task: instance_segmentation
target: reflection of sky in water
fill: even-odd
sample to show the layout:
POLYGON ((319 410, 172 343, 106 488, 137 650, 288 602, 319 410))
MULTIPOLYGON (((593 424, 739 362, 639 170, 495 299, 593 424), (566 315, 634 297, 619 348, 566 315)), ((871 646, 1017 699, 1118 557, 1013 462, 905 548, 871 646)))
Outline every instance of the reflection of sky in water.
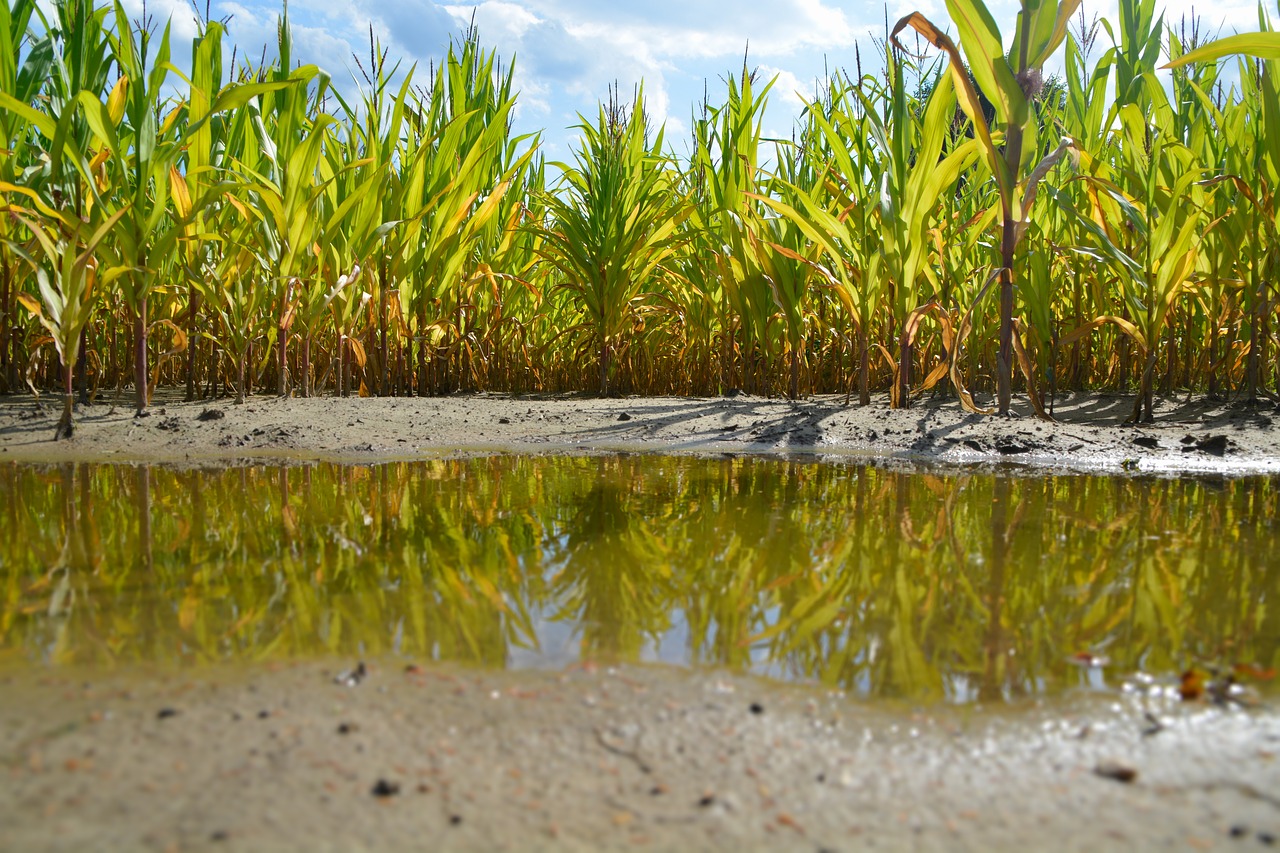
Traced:
POLYGON ((1278 480, 1117 480, 1100 477, 1011 478, 970 471, 899 472, 812 461, 625 456, 558 458, 500 457, 358 467, 327 465, 200 472, 106 466, 10 466, 0 470, 0 662, 51 664, 139 660, 202 661, 391 653, 487 666, 557 669, 586 659, 726 667, 780 679, 825 684, 860 694, 991 702, 1069 689, 1108 690, 1136 671, 1173 679, 1188 662, 1274 666, 1280 661, 1280 569, 1270 557, 1280 541, 1278 480), (1107 669, 1074 666, 1070 659, 1087 651, 1111 658, 1107 669))

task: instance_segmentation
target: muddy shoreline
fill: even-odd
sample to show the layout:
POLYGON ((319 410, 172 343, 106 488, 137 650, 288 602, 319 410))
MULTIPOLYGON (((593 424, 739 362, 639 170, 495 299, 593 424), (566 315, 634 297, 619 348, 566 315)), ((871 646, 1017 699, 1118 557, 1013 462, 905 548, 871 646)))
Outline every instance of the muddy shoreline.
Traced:
POLYGON ((578 666, 562 672, 484 672, 388 659, 370 662, 363 677, 342 679, 342 661, 177 672, 49 673, 0 676, 7 698, 0 710, 0 847, 6 849, 603 849, 974 850, 1053 849, 1262 849, 1280 834, 1280 717, 1265 710, 1178 701, 1176 691, 1153 685, 982 709, 856 703, 836 693, 724 674, 645 667, 578 666))
POLYGON ((226 464, 270 460, 319 460, 365 462, 491 452, 568 453, 608 452, 818 454, 906 464, 1017 465, 1056 470, 1244 475, 1280 473, 1280 406, 1268 400, 1252 405, 1184 398, 1158 400, 1155 425, 1124 426, 1132 407, 1132 397, 1094 393, 1061 395, 1055 405, 1055 423, 1036 420, 1021 400, 1010 418, 967 414, 953 401, 922 401, 909 410, 892 410, 882 401, 866 407, 846 406, 843 396, 827 396, 795 402, 744 395, 716 398, 598 398, 567 396, 477 394, 435 398, 252 398, 239 406, 229 399, 186 403, 167 391, 158 396, 147 418, 135 418, 128 401, 77 407, 75 435, 70 440, 52 441, 60 403, 49 397, 0 397, 0 460, 157 462, 175 464, 226 464))

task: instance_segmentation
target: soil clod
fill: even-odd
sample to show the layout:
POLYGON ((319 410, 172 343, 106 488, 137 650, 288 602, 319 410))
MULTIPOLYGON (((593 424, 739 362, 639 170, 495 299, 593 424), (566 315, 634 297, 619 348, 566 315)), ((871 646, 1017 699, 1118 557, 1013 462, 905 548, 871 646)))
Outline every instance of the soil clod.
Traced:
POLYGON ((1195 446, 1197 450, 1216 456, 1220 457, 1224 456, 1227 450, 1228 440, 1225 435, 1217 435, 1204 438, 1196 442, 1195 446))

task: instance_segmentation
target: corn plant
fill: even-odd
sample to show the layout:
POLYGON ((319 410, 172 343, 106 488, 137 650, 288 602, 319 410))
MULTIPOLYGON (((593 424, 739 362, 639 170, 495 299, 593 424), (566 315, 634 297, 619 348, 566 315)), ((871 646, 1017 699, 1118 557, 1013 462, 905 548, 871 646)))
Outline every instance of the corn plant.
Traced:
MULTIPOLYGON (((29 104, 43 86, 53 62, 53 39, 48 33, 31 44, 25 44, 37 6, 34 0, 17 0, 0 8, 0 92, 7 96, 9 104, 29 104)), ((12 218, 0 216, 0 376, 10 394, 17 390, 22 329, 16 318, 16 307, 21 286, 17 257, 10 252, 9 241, 18 237, 14 231, 12 218)), ((16 186, 32 163, 19 158, 18 151, 27 147, 33 140, 29 116, 10 107, 0 110, 0 186, 16 186)))
MULTIPOLYGON (((947 54, 960 103, 972 124, 986 161, 999 188, 1001 209, 1000 340, 997 361, 997 406, 999 414, 1007 416, 1010 406, 1014 319, 1014 258, 1041 180, 1065 152, 1069 142, 1065 140, 1047 156, 1033 164, 1032 157, 1039 153, 1036 118, 1029 104, 1042 82, 1042 67, 1066 37, 1068 22, 1081 0, 1063 0, 1057 4, 1035 0, 1022 0, 1012 47, 1006 56, 1000 31, 982 0, 948 0, 947 7, 957 26, 970 72, 995 109, 994 133, 973 84, 969 81, 961 55, 953 41, 920 13, 912 13, 896 23, 891 38, 909 26, 947 54)), ((1033 394, 1038 412, 1043 410, 1033 394)))
POLYGON ((638 92, 629 110, 615 102, 600 108, 596 122, 577 125, 583 136, 575 165, 559 164, 563 174, 561 190, 545 198, 549 220, 542 231, 545 242, 539 254, 565 277, 561 286, 581 311, 579 327, 596 356, 600 394, 608 394, 611 357, 627 346, 644 286, 664 272, 663 266, 684 238, 678 228, 692 210, 678 191, 662 149, 663 132, 659 130, 650 142, 642 92, 638 92))

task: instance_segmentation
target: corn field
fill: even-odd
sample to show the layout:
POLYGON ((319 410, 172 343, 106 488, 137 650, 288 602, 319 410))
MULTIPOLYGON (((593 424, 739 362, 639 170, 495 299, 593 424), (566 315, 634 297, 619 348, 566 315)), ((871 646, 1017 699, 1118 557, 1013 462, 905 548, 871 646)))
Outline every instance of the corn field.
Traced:
POLYGON ((73 403, 130 388, 139 413, 159 385, 183 388, 188 399, 227 395, 426 395, 478 390, 672 394, 855 394, 866 405, 875 391, 904 407, 924 393, 952 396, 966 409, 1006 413, 1016 391, 1046 418, 1059 391, 1106 388, 1136 393, 1134 420, 1151 420, 1154 393, 1193 392, 1257 400, 1280 382, 1276 280, 1280 254, 1280 36, 1260 9, 1258 31, 1208 42, 1195 22, 1166 22, 1151 0, 1123 3, 1119 22, 1085 19, 1076 0, 1024 0, 1009 40, 980 0, 947 0, 956 39, 917 12, 886 31, 865 74, 860 53, 816 87, 789 139, 766 139, 761 118, 773 86, 744 67, 693 112, 691 139, 671 140, 646 115, 642 88, 627 100, 617 90, 580 124, 571 163, 546 163, 537 138, 513 132, 514 71, 470 29, 429 70, 403 68, 371 39, 358 98, 345 98, 321 68, 294 62, 287 11, 281 17, 274 61, 224 60, 225 26, 204 20, 190 46, 189 76, 175 62, 169 29, 84 0, 9 0, 0 18, 0 389, 64 394, 59 435, 70 435, 73 403))

